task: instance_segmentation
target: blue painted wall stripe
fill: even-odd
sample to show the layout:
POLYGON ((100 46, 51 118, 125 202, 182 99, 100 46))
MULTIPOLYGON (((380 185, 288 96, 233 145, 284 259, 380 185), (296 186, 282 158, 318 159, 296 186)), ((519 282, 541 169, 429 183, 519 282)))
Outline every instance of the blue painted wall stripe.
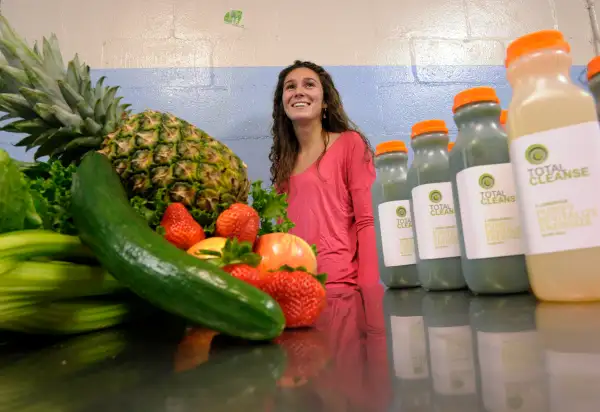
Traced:
MULTIPOLYGON (((234 68, 115 69, 93 71, 94 79, 107 75, 106 84, 122 86, 120 93, 135 111, 152 109, 170 112, 194 124, 213 136, 226 142, 248 165, 251 178, 269 180, 267 153, 271 145, 270 132, 273 93, 280 67, 242 67, 234 68)), ((411 127, 415 122, 430 118, 440 118, 446 121, 453 137, 455 130, 451 109, 454 95, 464 89, 479 85, 488 85, 496 88, 503 107, 507 107, 511 97, 511 90, 506 80, 504 66, 335 66, 328 68, 342 96, 343 102, 351 118, 369 138, 373 145, 388 139, 401 139, 408 142, 411 127)), ((10 145, 18 136, 4 133, 0 138, 1 146, 18 159, 30 159, 32 155, 10 145)), ((572 79, 585 87, 584 66, 573 66, 572 79)))

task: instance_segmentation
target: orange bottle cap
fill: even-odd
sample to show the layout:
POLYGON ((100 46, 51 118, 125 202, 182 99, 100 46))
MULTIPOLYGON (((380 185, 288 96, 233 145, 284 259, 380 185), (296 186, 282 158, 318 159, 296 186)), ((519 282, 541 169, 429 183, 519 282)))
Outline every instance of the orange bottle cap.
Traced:
POLYGON ((437 132, 444 133, 448 134, 448 128, 443 120, 435 119, 427 120, 419 122, 413 125, 412 128, 411 138, 415 138, 417 136, 427 133, 433 133, 437 132))
POLYGON ((520 57, 543 49, 559 49, 570 53, 570 45, 564 38, 563 34, 557 30, 544 30, 542 31, 534 32, 518 38, 509 44, 507 48, 506 59, 505 63, 507 67, 520 57))
POLYGON ((508 111, 506 110, 502 110, 501 113, 500 117, 500 121, 501 125, 505 126, 506 124, 507 117, 508 111))
POLYGON ((390 141, 383 142, 377 145, 375 154, 376 156, 387 153, 394 152, 402 152, 407 153, 408 151, 406 145, 403 141, 394 140, 390 141))
POLYGON ((455 112, 460 108, 465 105, 477 102, 493 102, 498 103, 500 102, 495 91, 492 87, 476 87, 464 90, 457 94, 454 99, 453 112, 455 112))
POLYGON ((448 145, 448 152, 450 152, 454 146, 455 144, 455 142, 449 142, 448 145))
POLYGON ((589 80, 597 74, 600 73, 600 56, 596 56, 588 63, 587 68, 587 79, 589 80))

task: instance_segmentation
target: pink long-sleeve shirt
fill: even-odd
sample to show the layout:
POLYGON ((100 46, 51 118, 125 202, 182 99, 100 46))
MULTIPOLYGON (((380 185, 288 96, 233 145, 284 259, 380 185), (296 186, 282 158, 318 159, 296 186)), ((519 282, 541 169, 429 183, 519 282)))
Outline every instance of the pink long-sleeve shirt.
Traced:
POLYGON ((378 265, 371 197, 371 187, 376 177, 373 162, 360 135, 352 130, 341 134, 325 153, 317 169, 317 161, 302 173, 291 176, 288 189, 288 216, 296 224, 291 232, 311 244, 316 244, 318 252, 317 261, 319 273, 327 273, 327 286, 350 284, 364 285, 377 283, 379 278, 378 265))

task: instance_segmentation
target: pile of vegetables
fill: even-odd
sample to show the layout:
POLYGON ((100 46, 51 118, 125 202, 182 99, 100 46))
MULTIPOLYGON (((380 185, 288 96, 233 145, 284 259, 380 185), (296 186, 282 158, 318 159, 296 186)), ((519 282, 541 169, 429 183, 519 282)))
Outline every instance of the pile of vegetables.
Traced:
POLYGON ((158 308, 220 333, 252 340, 268 340, 278 337, 284 328, 312 326, 325 306, 324 275, 316 275, 316 254, 314 248, 288 232, 293 225, 287 217, 285 195, 263 189, 260 181, 254 182, 251 188, 252 205, 235 203, 218 216, 214 236, 209 237, 182 204, 174 203, 167 208, 158 231, 153 230, 131 205, 119 177, 106 157, 96 152, 87 153, 79 166, 51 162, 28 165, 16 162, 0 149, 0 294, 3 299, 0 308, 0 328, 27 333, 79 333, 106 328, 149 315, 158 308))
POLYGON ((151 311, 151 307, 132 294, 103 268, 88 248, 83 245, 79 237, 67 234, 76 231, 69 212, 71 176, 75 170, 74 166, 64 167, 59 163, 37 165, 26 174, 22 173, 17 162, 13 161, 5 151, 0 150, 0 299, 0 329, 31 333, 65 334, 87 332, 117 325, 151 311))

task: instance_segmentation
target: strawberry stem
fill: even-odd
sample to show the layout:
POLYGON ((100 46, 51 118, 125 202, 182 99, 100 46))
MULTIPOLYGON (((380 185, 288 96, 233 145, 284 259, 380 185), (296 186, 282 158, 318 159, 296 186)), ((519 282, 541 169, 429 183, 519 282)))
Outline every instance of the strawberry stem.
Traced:
POLYGON ((210 259, 207 261, 219 267, 235 264, 246 264, 252 267, 256 267, 260 264, 262 257, 252 251, 252 243, 247 241, 240 242, 235 238, 231 239, 227 239, 225 245, 221 251, 205 250, 199 250, 198 253, 217 257, 214 259, 210 259))
POLYGON ((268 271, 271 272, 279 272, 281 271, 294 272, 298 271, 307 273, 313 276, 324 286, 325 286, 327 278, 327 273, 322 273, 316 274, 308 272, 306 268, 302 266, 296 267, 295 268, 288 265, 282 265, 279 269, 273 270, 268 271))

